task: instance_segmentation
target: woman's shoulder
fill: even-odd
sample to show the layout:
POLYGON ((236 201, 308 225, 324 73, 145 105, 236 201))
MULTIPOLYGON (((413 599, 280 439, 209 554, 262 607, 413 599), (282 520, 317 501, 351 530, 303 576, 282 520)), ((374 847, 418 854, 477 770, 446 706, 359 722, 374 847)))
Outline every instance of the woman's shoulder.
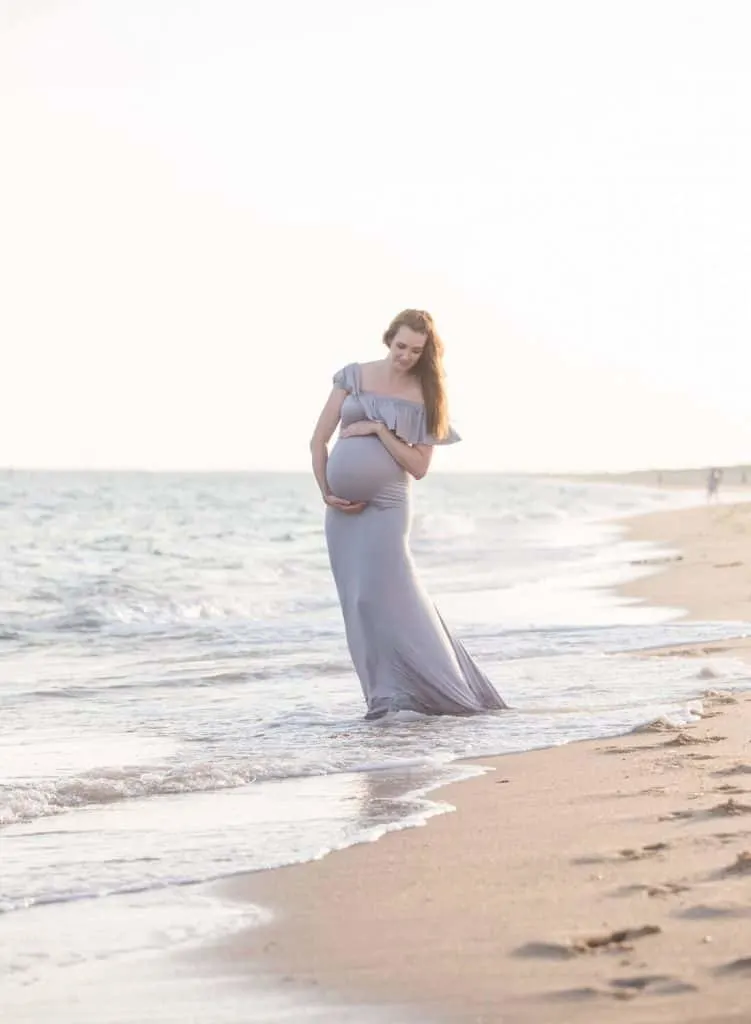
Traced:
POLYGON ((343 366, 333 374, 333 383, 335 387, 341 388, 349 392, 356 392, 360 390, 360 374, 361 364, 356 362, 348 363, 343 366))

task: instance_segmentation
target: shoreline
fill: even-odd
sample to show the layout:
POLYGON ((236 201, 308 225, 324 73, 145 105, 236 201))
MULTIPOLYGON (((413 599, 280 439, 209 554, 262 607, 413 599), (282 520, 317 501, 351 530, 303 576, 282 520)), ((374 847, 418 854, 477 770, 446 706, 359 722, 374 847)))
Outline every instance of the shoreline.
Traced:
MULTIPOLYGON (((703 717, 690 726, 575 744, 466 761, 486 769, 485 775, 432 790, 437 803, 454 805, 453 812, 432 816, 423 827, 390 832, 374 843, 354 845, 315 861, 242 877, 221 887, 226 896, 274 908, 271 924, 221 943, 215 953, 224 970, 280 979, 303 1000, 308 992, 351 1003, 381 1004, 388 1014, 409 1005, 427 1021, 602 1023, 612 1020, 635 1022, 742 1020, 750 968, 730 965, 750 955, 742 935, 751 919, 742 902, 751 837, 751 762, 751 694, 709 696, 703 717), (617 943, 612 935, 620 929, 637 929, 617 943), (641 927, 660 930, 639 936, 641 927)), ((625 598, 686 607, 685 618, 726 619, 729 608, 741 628, 751 617, 751 576, 737 550, 751 526, 751 503, 652 513, 623 522, 629 538, 682 548, 679 561, 654 560, 659 571, 617 588, 625 598), (714 573, 722 590, 729 566, 737 570, 733 600, 714 605, 702 595, 714 573)), ((642 656, 697 658, 697 691, 711 687, 712 668, 699 662, 717 655, 745 658, 751 655, 751 639, 742 638, 652 650, 642 656)))

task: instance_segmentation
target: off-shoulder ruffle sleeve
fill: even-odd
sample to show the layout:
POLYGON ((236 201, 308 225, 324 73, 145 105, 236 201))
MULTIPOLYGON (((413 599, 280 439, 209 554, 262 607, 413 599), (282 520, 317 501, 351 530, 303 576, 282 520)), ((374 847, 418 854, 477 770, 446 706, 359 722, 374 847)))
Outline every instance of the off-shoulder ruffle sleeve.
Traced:
POLYGON ((358 393, 356 369, 355 364, 348 364, 335 373, 332 380, 335 387, 341 388, 351 393, 358 393))
POLYGON ((402 399, 361 392, 358 397, 369 419, 382 421, 398 437, 409 444, 446 445, 455 443, 461 440, 460 436, 452 427, 445 438, 437 439, 427 431, 425 406, 420 403, 402 399))

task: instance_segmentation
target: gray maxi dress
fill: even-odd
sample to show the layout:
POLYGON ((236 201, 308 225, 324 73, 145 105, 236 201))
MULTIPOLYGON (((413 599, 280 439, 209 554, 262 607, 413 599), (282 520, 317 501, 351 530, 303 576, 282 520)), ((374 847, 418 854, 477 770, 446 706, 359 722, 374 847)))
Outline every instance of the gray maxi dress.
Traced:
MULTIPOLYGON (((389 712, 408 709, 426 714, 465 715, 507 707, 485 674, 477 666, 461 642, 450 633, 418 579, 407 542, 411 520, 410 478, 375 435, 338 439, 327 460, 327 481, 333 494, 352 501, 367 501, 367 506, 360 514, 348 514, 329 506, 326 510, 326 537, 330 561, 342 610, 348 646, 367 704, 366 718, 377 718, 389 712)), ((423 403, 362 391, 359 363, 349 364, 333 376, 334 385, 348 391, 341 410, 342 427, 363 419, 384 422, 400 439, 411 444, 453 443, 461 439, 453 429, 445 440, 438 441, 427 433, 423 403)))

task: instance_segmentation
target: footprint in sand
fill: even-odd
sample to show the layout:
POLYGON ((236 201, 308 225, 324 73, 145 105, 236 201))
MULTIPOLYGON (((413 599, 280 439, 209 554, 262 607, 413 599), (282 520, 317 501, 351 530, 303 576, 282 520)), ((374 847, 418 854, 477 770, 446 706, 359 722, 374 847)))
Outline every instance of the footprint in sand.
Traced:
POLYGON ((705 810, 694 810, 686 809, 674 811, 659 817, 657 821, 670 821, 694 819, 721 816, 739 816, 751 813, 751 805, 740 802, 731 797, 726 801, 705 810))
POLYGON ((728 816, 743 815, 751 813, 751 805, 739 802, 731 797, 728 800, 709 809, 706 813, 715 816, 724 815, 728 816))
POLYGON ((568 943, 547 942, 539 941, 532 941, 526 943, 514 950, 513 955, 517 957, 561 960, 570 959, 576 956, 576 950, 568 943))
POLYGON ((632 848, 626 848, 618 851, 618 856, 624 859, 631 860, 639 860, 653 856, 670 848, 670 844, 663 842, 648 844, 638 849, 632 848))
POLYGON ((620 991, 623 995, 627 994, 634 996, 645 991, 655 995, 672 995, 698 991, 695 986, 668 975, 645 975, 626 978, 612 979, 609 984, 620 991))
POLYGON ((648 752, 653 750, 662 745, 646 744, 641 745, 625 746, 613 746, 598 748, 599 753, 614 755, 621 755, 629 753, 633 753, 648 752))
POLYGON ((674 916, 680 917, 692 920, 713 920, 723 918, 751 918, 751 907, 741 904, 725 902, 710 904, 698 904, 691 907, 674 911, 674 916))
POLYGON ((745 764, 737 764, 737 765, 724 769, 717 770, 713 774, 717 776, 729 776, 751 774, 751 765, 745 764))
POLYGON ((648 897, 665 897, 690 891, 690 886, 680 883, 667 882, 663 884, 647 886, 646 890, 648 897))
POLYGON ((549 992, 544 994, 543 998, 551 1001, 574 1002, 582 1002, 600 998, 604 995, 610 994, 602 990, 589 986, 584 987, 567 989, 549 992))
POLYGON ((722 845, 727 845, 731 843, 737 843, 739 839, 746 838, 749 834, 749 830, 739 830, 739 831, 715 833, 711 838, 718 840, 722 845))
POLYGON ((723 736, 712 736, 702 737, 690 734, 682 730, 673 738, 665 742, 662 746, 669 747, 674 747, 716 743, 727 738, 723 736))
POLYGON ((724 975, 731 974, 739 974, 751 976, 751 957, 746 957, 729 962, 716 968, 716 973, 724 975))
POLYGON ((735 862, 721 871, 719 875, 740 875, 751 874, 751 851, 746 850, 738 854, 735 862))
POLYGON ((574 858, 571 863, 577 865, 590 865, 606 863, 612 863, 614 859, 618 861, 627 860, 640 860, 652 857, 670 848, 670 844, 663 842, 648 844, 640 848, 625 848, 620 850, 615 854, 590 855, 574 858))
POLYGON ((630 896, 638 893, 646 895, 650 897, 666 897, 690 891, 690 886, 680 883, 668 882, 661 884, 654 884, 640 883, 629 885, 619 887, 613 894, 617 896, 630 896))
POLYGON ((623 929, 604 934, 568 940, 564 942, 553 942, 533 941, 518 947, 514 952, 514 956, 549 959, 563 959, 572 958, 578 955, 601 951, 623 952, 633 948, 632 943, 639 939, 661 933, 661 927, 654 925, 646 925, 641 927, 623 929))
POLYGON ((605 998, 623 1000, 630 1000, 645 992, 651 995, 677 995, 699 991, 697 987, 668 975, 643 975, 609 980, 609 988, 605 989, 590 986, 549 992, 545 999, 564 1002, 582 1002, 605 998))
POLYGON ((571 944, 574 951, 580 953, 602 950, 612 950, 623 951, 633 948, 631 944, 636 940, 661 933, 661 927, 654 925, 645 925, 640 927, 622 929, 598 935, 572 940, 571 944))
POLYGON ((658 817, 658 821, 672 821, 690 819, 695 817, 697 813, 696 811, 685 809, 687 810, 682 810, 674 811, 658 817))

